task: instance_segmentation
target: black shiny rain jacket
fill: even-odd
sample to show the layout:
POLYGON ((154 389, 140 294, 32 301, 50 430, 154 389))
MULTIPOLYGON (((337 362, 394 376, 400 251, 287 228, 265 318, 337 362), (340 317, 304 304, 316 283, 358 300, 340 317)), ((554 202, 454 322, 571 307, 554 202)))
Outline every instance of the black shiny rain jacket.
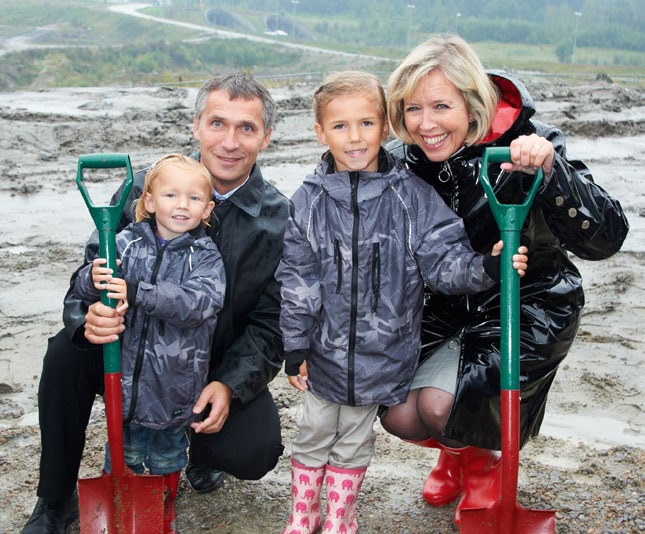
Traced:
MULTIPOLYGON (((405 160, 412 171, 436 188, 447 204, 463 219, 474 249, 485 254, 499 238, 499 230, 478 179, 484 148, 491 146, 509 146, 511 141, 521 135, 536 133, 552 142, 556 151, 555 166, 548 182, 540 188, 521 232, 521 243, 529 248, 528 272, 520 281, 520 447, 540 430, 548 393, 558 367, 567 354, 577 332, 584 300, 581 275, 571 260, 568 251, 585 260, 603 260, 619 250, 627 234, 629 226, 620 204, 594 183, 590 171, 582 162, 567 159, 564 135, 558 128, 530 119, 535 110, 531 97, 521 82, 508 73, 492 70, 489 75, 499 89, 501 97, 493 127, 484 143, 466 147, 451 156, 446 162, 430 162, 419 147, 394 141, 387 146, 394 155, 405 160)), ((461 352, 455 401, 445 431, 445 436, 467 444, 492 449, 501 449, 500 406, 500 285, 475 295, 455 296, 426 293, 422 334, 422 360, 428 357, 439 345, 452 336, 458 335, 461 341, 461 352)), ((499 166, 490 165, 489 177, 500 203, 522 203, 534 177, 520 173, 499 175, 499 166)))

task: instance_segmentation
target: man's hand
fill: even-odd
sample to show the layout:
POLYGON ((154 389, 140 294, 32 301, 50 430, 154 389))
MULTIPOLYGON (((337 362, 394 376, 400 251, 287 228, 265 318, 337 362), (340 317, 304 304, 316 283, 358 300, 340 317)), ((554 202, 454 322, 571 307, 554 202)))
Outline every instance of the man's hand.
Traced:
POLYGON ((207 434, 219 432, 228 418, 231 400, 233 395, 232 390, 225 383, 215 381, 209 383, 203 390, 198 400, 193 409, 193 414, 201 414, 209 403, 211 407, 209 415, 203 421, 197 422, 191 424, 192 429, 197 433, 205 433, 207 434))
POLYGON ((85 317, 85 324, 84 337, 91 343, 100 345, 110 343, 118 340, 119 335, 125 330, 123 315, 125 311, 116 310, 99 302, 91 304, 85 317))

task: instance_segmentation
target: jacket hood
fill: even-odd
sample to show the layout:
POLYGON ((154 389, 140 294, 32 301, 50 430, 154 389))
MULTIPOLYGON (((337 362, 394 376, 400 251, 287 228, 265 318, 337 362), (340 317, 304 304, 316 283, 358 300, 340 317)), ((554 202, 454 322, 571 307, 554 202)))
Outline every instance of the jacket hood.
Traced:
POLYGON ((497 70, 486 71, 492 83, 498 88, 499 100, 491 128, 488 134, 479 144, 483 145, 493 142, 499 142, 506 137, 513 139, 519 135, 519 130, 536 111, 533 100, 524 84, 517 78, 508 72, 497 70))
POLYGON ((401 180, 408 178, 408 173, 400 172, 403 167, 402 162, 395 158, 381 147, 378 158, 378 170, 374 172, 358 171, 344 171, 336 172, 335 167, 335 161, 332 154, 328 151, 323 154, 313 174, 309 175, 303 180, 303 184, 309 184, 324 191, 341 206, 349 208, 351 199, 351 176, 357 176, 360 186, 357 191, 359 203, 379 197, 385 189, 401 180))

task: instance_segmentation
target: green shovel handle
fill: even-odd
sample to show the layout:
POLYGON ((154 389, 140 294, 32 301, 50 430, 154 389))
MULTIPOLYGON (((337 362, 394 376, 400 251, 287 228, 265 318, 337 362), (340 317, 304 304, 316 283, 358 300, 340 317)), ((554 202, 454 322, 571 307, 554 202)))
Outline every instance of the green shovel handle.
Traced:
POLYGON ((480 171, 480 179, 499 229, 504 245, 501 257, 500 290, 501 318, 501 341, 500 346, 501 368, 501 390, 519 390, 519 275, 512 265, 512 258, 520 245, 520 232, 538 189, 543 180, 542 168, 537 169, 532 186, 522 204, 501 204, 496 197, 488 177, 488 162, 511 162, 510 149, 505 147, 485 148, 480 171))
POLYGON ((543 180, 543 173, 542 168, 538 168, 534 176, 534 180, 531 188, 522 204, 503 204, 499 203, 495 195, 488 176, 488 167, 490 163, 512 162, 510 155, 510 148, 506 147, 492 147, 485 149, 482 161, 480 175, 480 180, 484 189, 500 231, 506 230, 519 232, 521 228, 536 195, 537 191, 543 180))
POLYGON ((126 199, 133 182, 133 174, 130 159, 128 154, 91 154, 81 155, 78 160, 77 176, 76 183, 83 197, 98 230, 116 230, 126 201, 126 199), (83 170, 87 169, 123 168, 126 167, 126 179, 124 185, 123 192, 118 203, 111 206, 96 206, 93 202, 84 183, 83 170))
MULTIPOLYGON (((126 200, 133 183, 133 174, 129 154, 87 154, 79 157, 78 163, 76 183, 94 221, 99 236, 99 257, 107 259, 107 266, 115 273, 117 269, 116 232, 126 200), (115 205, 103 206, 94 205, 84 182, 83 169, 126 168, 126 177, 119 202, 115 205)), ((120 344, 118 340, 103 346, 105 373, 120 373, 120 344)), ((110 307, 115 308, 117 304, 115 300, 107 297, 107 291, 103 290, 101 294, 101 302, 110 307)))

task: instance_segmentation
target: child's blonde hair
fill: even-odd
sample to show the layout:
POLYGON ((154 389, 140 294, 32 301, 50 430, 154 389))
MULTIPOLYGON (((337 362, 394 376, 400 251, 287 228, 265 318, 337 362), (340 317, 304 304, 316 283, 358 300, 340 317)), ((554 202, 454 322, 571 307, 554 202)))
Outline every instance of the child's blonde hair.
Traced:
MULTIPOLYGON (((135 201, 135 221, 139 222, 152 217, 152 214, 147 211, 145 207, 145 202, 141 201, 147 194, 151 194, 154 184, 159 177, 161 172, 166 166, 171 165, 182 167, 187 170, 196 171, 204 177, 204 189, 207 193, 207 198, 211 200, 212 194, 212 178, 210 173, 206 167, 198 161, 186 156, 179 154, 170 154, 163 157, 159 160, 147 171, 144 182, 143 190, 139 199, 135 201)), ((203 224, 208 224, 208 220, 203 220, 203 224)))
POLYGON ((375 100, 378 104, 380 113, 385 122, 386 118, 386 106, 385 93, 381 83, 376 76, 365 72, 348 70, 332 74, 325 79, 322 84, 316 91, 313 98, 313 109, 315 120, 318 124, 322 123, 324 111, 328 103, 333 99, 339 96, 343 96, 359 94, 370 100, 375 100))

